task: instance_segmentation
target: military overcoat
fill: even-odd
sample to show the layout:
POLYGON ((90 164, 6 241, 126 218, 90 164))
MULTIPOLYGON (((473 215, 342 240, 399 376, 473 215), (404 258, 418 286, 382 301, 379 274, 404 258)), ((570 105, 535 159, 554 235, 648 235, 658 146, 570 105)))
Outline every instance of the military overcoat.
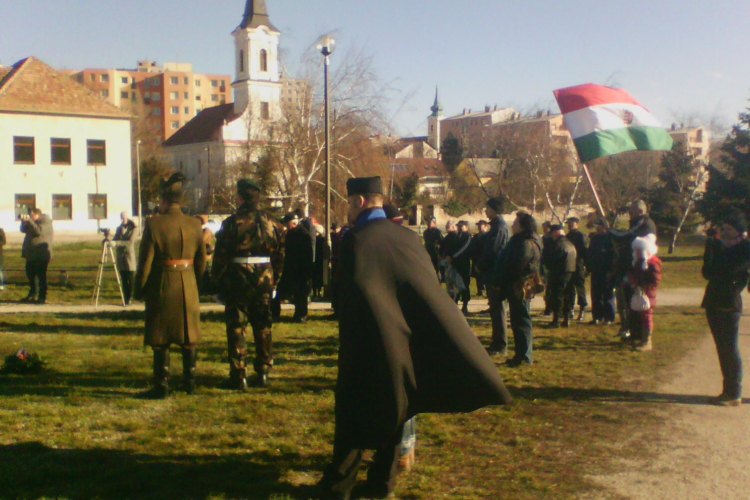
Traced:
POLYGON ((171 344, 194 345, 200 342, 200 315, 198 283, 205 270, 206 262, 206 250, 203 240, 201 223, 198 219, 183 214, 178 206, 173 205, 163 214, 146 220, 139 256, 139 262, 135 283, 135 298, 145 300, 146 316, 144 343, 151 346, 159 346, 171 344), (165 266, 166 261, 193 260, 193 266, 165 266))

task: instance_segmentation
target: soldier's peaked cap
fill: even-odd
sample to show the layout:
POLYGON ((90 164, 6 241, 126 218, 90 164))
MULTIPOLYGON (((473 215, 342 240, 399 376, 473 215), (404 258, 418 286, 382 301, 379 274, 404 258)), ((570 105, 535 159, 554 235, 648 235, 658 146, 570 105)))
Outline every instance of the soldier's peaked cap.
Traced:
POLYGON ((160 184, 160 192, 162 197, 167 201, 173 203, 178 203, 181 199, 183 195, 185 176, 181 172, 177 172, 167 179, 163 179, 160 184))
POLYGON ((569 223, 580 223, 580 219, 576 217, 569 217, 566 222, 569 223))
POLYGON ((562 225, 560 224, 555 224, 550 226, 550 231, 561 231, 564 229, 562 225))
POLYGON ((245 193, 249 191, 255 191, 260 192, 261 189, 257 182, 252 179, 240 179, 237 183, 237 190, 239 194, 245 193))
POLYGON ((383 190, 381 178, 379 177, 368 177, 352 178, 347 181, 347 188, 348 196, 375 194, 383 194, 383 190))

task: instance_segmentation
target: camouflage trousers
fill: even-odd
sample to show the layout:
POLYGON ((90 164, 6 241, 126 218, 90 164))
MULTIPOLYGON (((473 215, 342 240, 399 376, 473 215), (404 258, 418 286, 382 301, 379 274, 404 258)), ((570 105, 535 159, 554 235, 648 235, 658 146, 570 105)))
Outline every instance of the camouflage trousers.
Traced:
POLYGON ((272 338, 272 322, 269 303, 256 302, 251 304, 233 304, 225 306, 225 315, 230 371, 230 378, 234 380, 246 377, 246 361, 247 349, 245 340, 248 322, 252 328, 255 345, 255 357, 253 365, 255 372, 260 374, 269 372, 273 365, 272 338))

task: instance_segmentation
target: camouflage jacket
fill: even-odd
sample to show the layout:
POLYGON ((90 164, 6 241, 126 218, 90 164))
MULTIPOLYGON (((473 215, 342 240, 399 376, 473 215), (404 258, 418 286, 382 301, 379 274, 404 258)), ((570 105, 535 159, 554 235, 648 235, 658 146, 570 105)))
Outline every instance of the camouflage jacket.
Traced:
POLYGON ((249 294, 254 296, 257 292, 270 294, 281 272, 283 264, 283 229, 270 215, 246 205, 242 205, 235 214, 226 219, 217 235, 211 272, 213 284, 218 288, 221 296, 241 298, 249 294), (257 265, 237 264, 233 262, 234 257, 269 256, 272 265, 257 265))

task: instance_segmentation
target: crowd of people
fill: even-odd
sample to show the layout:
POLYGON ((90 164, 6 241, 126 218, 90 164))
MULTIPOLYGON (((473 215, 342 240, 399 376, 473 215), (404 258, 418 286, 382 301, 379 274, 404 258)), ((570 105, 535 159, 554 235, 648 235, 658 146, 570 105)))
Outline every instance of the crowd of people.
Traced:
MULTIPOLYGON (((414 463, 415 417, 418 413, 456 413, 511 402, 492 357, 503 355, 510 368, 534 364, 531 299, 543 293, 548 328, 566 328, 574 321, 585 322, 589 303, 586 282, 590 275, 591 325, 611 325, 620 314, 620 338, 642 353, 653 349, 654 310, 662 274, 655 227, 643 200, 630 204, 628 230, 614 230, 605 219, 592 214, 584 219, 589 236, 579 229, 583 221, 573 216, 563 224, 543 223, 541 233, 533 215, 519 210, 508 227, 503 198, 490 198, 473 236, 467 221, 447 224, 444 235, 431 217, 422 236, 402 226, 403 218, 397 207, 385 204, 380 178, 353 178, 347 182, 349 210, 347 226, 332 226, 330 250, 324 228, 298 210, 279 220, 260 208, 260 186, 250 178, 237 182, 237 209, 213 236, 205 218, 185 215, 180 205, 184 192, 185 177, 179 173, 162 182, 159 215, 146 219, 139 254, 135 259, 135 223, 124 214, 113 240, 126 304, 133 298, 145 302, 144 343, 153 349, 153 386, 139 396, 150 399, 165 399, 170 393, 170 348, 180 346, 183 364, 182 390, 194 394, 198 349, 201 340, 200 295, 210 293, 224 305, 229 373, 226 388, 245 392, 249 385, 268 387, 273 366, 273 323, 279 319, 283 299, 294 303, 293 322, 307 321, 309 296, 321 297, 330 265, 332 308, 339 321, 339 366, 335 395, 335 430, 332 461, 319 484, 321 498, 349 499, 365 449, 376 450, 365 487, 372 498, 386 498, 393 493, 397 469, 414 463), (492 334, 488 347, 483 347, 466 321, 473 277, 478 295, 487 295, 492 334), (254 337, 253 378, 248 384, 246 332, 249 324, 254 337), (513 335, 514 354, 508 356, 508 321, 513 335)), ((750 247, 745 216, 738 212, 725 217, 706 241, 703 274, 708 281, 703 304, 717 349, 725 385, 716 402, 729 407, 741 404, 742 366, 738 340, 743 291, 750 275, 750 247)), ((36 208, 20 221, 25 238, 22 249, 30 290, 24 302, 44 303, 47 295, 46 271, 52 255, 53 232, 50 218, 36 208)), ((4 284, 2 272, 4 233, 0 232, 0 285, 4 284)))

